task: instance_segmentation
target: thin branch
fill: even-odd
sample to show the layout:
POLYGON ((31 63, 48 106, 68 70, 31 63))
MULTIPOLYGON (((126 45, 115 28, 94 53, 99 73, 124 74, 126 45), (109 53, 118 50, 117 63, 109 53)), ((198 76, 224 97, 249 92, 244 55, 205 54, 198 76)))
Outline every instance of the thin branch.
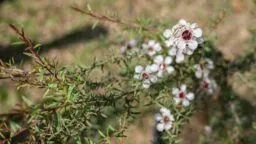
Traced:
POLYGON ((144 30, 151 31, 155 31, 155 29, 154 28, 144 27, 141 26, 137 24, 133 23, 129 23, 116 18, 115 18, 101 14, 96 13, 91 11, 92 10, 83 10, 77 7, 73 6, 71 6, 72 9, 76 11, 89 16, 98 20, 112 22, 112 23, 116 23, 122 25, 132 28, 138 29, 142 28, 144 30))
POLYGON ((23 29, 20 30, 15 26, 11 24, 9 25, 12 30, 17 34, 19 35, 19 39, 25 43, 28 47, 26 50, 29 50, 33 55, 36 59, 36 62, 43 67, 52 75, 53 75, 58 82, 61 82, 56 73, 57 72, 53 72, 49 67, 47 63, 45 63, 35 50, 35 46, 33 42, 28 38, 26 37, 23 29))

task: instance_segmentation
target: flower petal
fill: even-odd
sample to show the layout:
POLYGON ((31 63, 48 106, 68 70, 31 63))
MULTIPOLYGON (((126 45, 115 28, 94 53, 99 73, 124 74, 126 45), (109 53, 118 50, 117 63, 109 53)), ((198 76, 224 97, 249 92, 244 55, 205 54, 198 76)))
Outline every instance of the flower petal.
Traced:
POLYGON ((159 64, 163 63, 164 59, 162 55, 157 55, 154 60, 155 63, 158 64, 159 64))
POLYGON ((164 73, 164 71, 163 70, 159 70, 157 74, 158 77, 163 77, 164 73))
POLYGON ((172 63, 172 58, 173 57, 167 56, 165 59, 164 63, 168 65, 172 63))
POLYGON ((151 73, 152 72, 151 69, 151 65, 147 65, 145 69, 146 74, 147 73, 151 73))
POLYGON ((162 132, 163 132, 164 128, 164 124, 162 123, 158 123, 156 126, 157 131, 162 132))
POLYGON ((172 41, 174 40, 170 39, 165 41, 165 45, 168 47, 172 46, 174 42, 172 41))
POLYGON ((177 54, 176 59, 176 63, 182 63, 180 62, 184 61, 185 58, 183 54, 181 53, 179 54, 177 54))
POLYGON ((197 37, 201 37, 203 32, 202 29, 198 28, 197 28, 193 30, 194 36, 197 37))
POLYGON ((128 40, 128 45, 132 47, 135 47, 137 43, 138 42, 134 39, 133 39, 129 41, 128 40))
POLYGON ((134 77, 136 79, 141 79, 140 74, 135 74, 134 77))
POLYGON ((197 40, 198 44, 202 44, 204 41, 204 39, 202 38, 196 38, 196 42, 197 40))
POLYGON ((159 113, 155 115, 155 120, 158 122, 162 120, 162 117, 159 113))
POLYGON ((147 44, 142 44, 142 48, 145 50, 147 50, 149 48, 147 44))
POLYGON ((189 93, 188 92, 187 97, 189 100, 193 100, 194 98, 194 94, 193 93, 189 93))
POLYGON ((164 107, 163 106, 160 110, 160 111, 162 114, 163 115, 170 115, 171 113, 172 112, 168 109, 164 107))
POLYGON ((192 55, 194 51, 191 49, 186 49, 185 53, 188 55, 192 55))
POLYGON ((168 53, 169 53, 170 56, 175 56, 177 53, 177 49, 175 48, 171 48, 168 53))
POLYGON ((172 98, 174 99, 175 104, 179 104, 181 101, 181 99, 176 97, 172 98))
POLYGON ((153 74, 150 78, 150 81, 154 83, 157 82, 157 77, 154 75, 153 74))
POLYGON ((174 121, 175 120, 173 115, 171 115, 170 118, 171 121, 174 121))
POLYGON ((144 89, 145 87, 146 89, 150 87, 150 81, 148 80, 144 80, 142 85, 144 89))
POLYGON ((208 76, 210 72, 208 69, 204 69, 203 72, 203 74, 204 78, 208 77, 208 76))
POLYGON ((183 25, 187 25, 187 24, 186 20, 182 19, 180 19, 179 22, 179 24, 183 25))
POLYGON ((138 65, 135 67, 135 72, 137 73, 141 73, 142 72, 144 68, 142 66, 138 65))
POLYGON ((188 46, 190 49, 195 50, 198 46, 198 45, 197 41, 193 40, 191 40, 190 42, 189 40, 188 46))
POLYGON ((148 43, 148 46, 154 46, 155 45, 155 41, 154 40, 150 40, 148 43))
POLYGON ((205 60, 207 64, 206 63, 206 68, 210 69, 214 69, 214 64, 212 60, 208 58, 205 58, 205 60))
POLYGON ((180 88, 181 91, 185 92, 186 90, 186 85, 184 84, 182 84, 180 88))
POLYGON ((120 53, 122 54, 126 52, 126 48, 128 48, 126 46, 122 46, 120 49, 120 53))
POLYGON ((165 124, 164 129, 167 130, 171 129, 172 127, 172 123, 169 122, 168 124, 165 124))
POLYGON ((193 29, 195 29, 197 26, 197 24, 195 23, 193 23, 189 26, 193 29))
POLYGON ((170 66, 166 68, 167 72, 170 73, 174 72, 174 67, 170 66))
POLYGON ((179 93, 179 89, 177 88, 172 88, 172 93, 173 95, 177 95, 179 93))
POLYGON ((183 106, 187 107, 188 105, 189 107, 190 102, 186 99, 185 98, 182 102, 183 106))
POLYGON ((201 78, 202 76, 202 71, 198 70, 195 72, 195 76, 198 78, 201 78))
POLYGON ((176 46, 180 49, 185 49, 186 48, 186 44, 185 41, 181 40, 177 43, 179 44, 176 46))
POLYGON ((163 33, 164 37, 166 38, 170 38, 172 34, 172 31, 170 29, 166 29, 163 33))
POLYGON ((148 51, 148 55, 151 56, 155 55, 156 53, 156 51, 148 51))
POLYGON ((155 72, 159 71, 159 66, 156 64, 152 64, 151 67, 151 71, 154 72, 155 72))
POLYGON ((160 44, 158 42, 155 46, 155 50, 158 52, 162 50, 162 48, 160 44))

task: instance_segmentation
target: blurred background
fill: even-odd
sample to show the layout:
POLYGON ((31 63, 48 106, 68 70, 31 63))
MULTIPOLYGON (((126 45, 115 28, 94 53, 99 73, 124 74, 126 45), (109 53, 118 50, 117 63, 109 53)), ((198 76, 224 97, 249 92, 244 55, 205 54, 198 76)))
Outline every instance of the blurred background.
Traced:
MULTIPOLYGON (((183 18, 191 22, 196 22, 204 31, 207 40, 211 40, 214 44, 222 53, 227 60, 235 60, 237 57, 242 56, 256 48, 256 0, 0 0, 0 60, 9 61, 13 58, 16 64, 30 70, 31 64, 31 60, 21 54, 25 48, 11 44, 18 41, 17 36, 8 28, 8 24, 14 24, 19 27, 23 27, 27 35, 35 41, 43 45, 39 54, 58 60, 60 65, 66 66, 74 64, 79 64, 84 65, 89 63, 93 58, 102 56, 105 52, 109 52, 110 48, 103 45, 116 41, 128 40, 131 35, 128 34, 117 25, 112 23, 100 23, 93 31, 91 28, 94 22, 86 16, 79 13, 71 9, 70 6, 77 6, 85 9, 88 2, 96 12, 111 16, 116 16, 126 21, 133 20, 139 17, 145 17, 157 22, 166 22, 170 21, 170 25, 183 18)), ((31 89, 29 92, 23 89, 17 90, 13 82, 5 80, 0 80, 0 113, 5 113, 9 111, 20 101, 22 96, 26 95, 35 101, 41 97, 39 89, 31 89)), ((237 94, 244 100, 248 101, 252 106, 256 106, 256 68, 247 72, 238 72, 230 76, 230 83, 237 94)), ((127 134, 134 139, 126 141, 132 143, 148 143, 151 138, 151 133, 154 120, 152 115, 144 114, 140 120, 130 127, 127 134)), ((184 139, 184 143, 198 143, 201 135, 209 132, 209 128, 199 112, 194 116, 186 127, 182 135, 184 139)), ((120 46, 114 44, 111 48, 118 50, 120 46)))

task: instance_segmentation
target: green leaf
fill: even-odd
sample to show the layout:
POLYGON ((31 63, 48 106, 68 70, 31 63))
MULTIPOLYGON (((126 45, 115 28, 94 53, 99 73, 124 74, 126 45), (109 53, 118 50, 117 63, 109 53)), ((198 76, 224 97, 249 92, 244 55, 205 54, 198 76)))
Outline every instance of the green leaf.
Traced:
POLYGON ((55 130, 56 132, 60 131, 60 127, 59 124, 60 120, 60 116, 58 112, 55 112, 54 115, 54 124, 55 130))
POLYGON ((11 136, 14 136, 16 132, 20 129, 21 129, 21 126, 14 122, 10 122, 11 134, 11 136))
POLYGON ((107 137, 99 130, 98 129, 98 133, 104 138, 107 137))
POLYGON ((253 127, 256 131, 256 122, 253 123, 253 127))
POLYGON ((37 44, 33 47, 36 49, 41 47, 41 44, 37 44))
POLYGON ((17 41, 19 42, 14 42, 10 45, 16 46, 17 45, 21 45, 26 44, 22 41, 17 41))
POLYGON ((76 136, 74 139, 76 143, 77 144, 82 144, 80 136, 76 136))
POLYGON ((33 105, 33 102, 25 97, 26 96, 22 96, 22 100, 24 101, 26 105, 30 106, 33 105))
POLYGON ((91 13, 92 9, 90 4, 87 4, 87 8, 91 13))
POLYGON ((97 19, 93 24, 92 29, 93 31, 95 29, 99 22, 97 19))
POLYGON ((70 87, 69 85, 67 98, 69 100, 72 100, 72 93, 75 87, 75 85, 71 85, 70 87))
POLYGON ((51 88, 57 88, 57 84, 49 84, 48 87, 51 88))

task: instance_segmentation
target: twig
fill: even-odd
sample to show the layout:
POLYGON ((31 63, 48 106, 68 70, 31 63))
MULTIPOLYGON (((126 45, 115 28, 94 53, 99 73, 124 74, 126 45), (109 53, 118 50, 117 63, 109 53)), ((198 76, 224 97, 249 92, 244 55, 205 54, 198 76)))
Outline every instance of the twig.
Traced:
POLYGON ((114 23, 120 24, 128 27, 138 29, 142 28, 144 30, 151 31, 155 31, 155 29, 153 28, 146 27, 142 27, 139 25, 138 24, 125 22, 119 19, 104 15, 95 13, 95 12, 90 11, 92 10, 83 10, 77 7, 73 6, 71 6, 72 9, 83 14, 85 14, 98 20, 104 21, 108 21, 114 23))
POLYGON ((19 35, 19 39, 25 43, 28 47, 26 50, 28 50, 33 54, 37 61, 36 62, 47 70, 50 74, 54 76, 56 80, 60 83, 61 82, 59 78, 57 76, 56 71, 55 73, 47 66, 49 65, 45 63, 37 53, 35 50, 35 46, 32 41, 33 40, 31 40, 25 36, 24 30, 23 29, 19 30, 18 29, 17 27, 11 24, 9 25, 12 30, 17 34, 19 35))

